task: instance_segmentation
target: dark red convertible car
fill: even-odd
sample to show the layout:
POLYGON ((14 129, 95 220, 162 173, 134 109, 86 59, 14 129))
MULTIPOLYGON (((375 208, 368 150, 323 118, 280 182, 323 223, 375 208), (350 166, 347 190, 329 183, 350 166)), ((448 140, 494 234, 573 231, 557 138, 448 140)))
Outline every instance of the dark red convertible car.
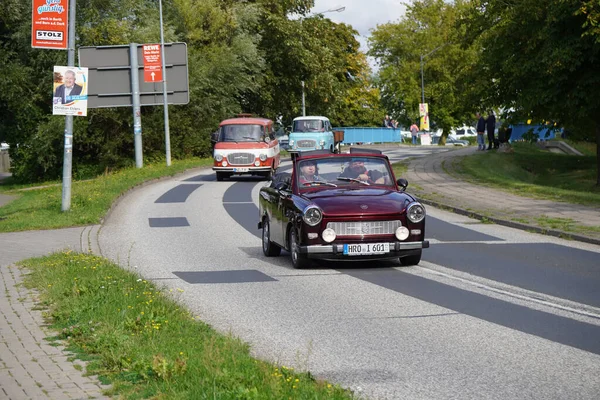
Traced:
POLYGON ((405 192, 408 182, 404 179, 395 179, 388 158, 379 151, 355 148, 351 148, 349 153, 335 154, 319 151, 303 153, 293 161, 292 172, 281 172, 275 175, 271 184, 260 189, 258 226, 262 231, 262 249, 266 256, 278 256, 283 248, 291 253, 292 263, 295 268, 304 268, 310 263, 310 259, 347 260, 399 259, 402 265, 417 265, 421 260, 422 248, 429 248, 429 242, 425 240, 425 208, 416 198, 405 192))

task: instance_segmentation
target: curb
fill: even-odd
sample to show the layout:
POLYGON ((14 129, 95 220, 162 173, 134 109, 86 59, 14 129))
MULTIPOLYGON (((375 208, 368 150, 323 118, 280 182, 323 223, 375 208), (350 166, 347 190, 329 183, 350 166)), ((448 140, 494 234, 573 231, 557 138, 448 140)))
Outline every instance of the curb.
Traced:
POLYGON ((424 204, 429 205, 458 214, 477 219, 481 221, 490 221, 498 225, 519 229, 536 233, 560 238, 569 240, 573 240, 591 244, 600 245, 600 239, 593 238, 585 236, 552 229, 546 229, 535 226, 512 221, 508 221, 501 219, 486 216, 472 211, 468 211, 461 208, 446 205, 435 201, 419 198, 418 200, 424 204))

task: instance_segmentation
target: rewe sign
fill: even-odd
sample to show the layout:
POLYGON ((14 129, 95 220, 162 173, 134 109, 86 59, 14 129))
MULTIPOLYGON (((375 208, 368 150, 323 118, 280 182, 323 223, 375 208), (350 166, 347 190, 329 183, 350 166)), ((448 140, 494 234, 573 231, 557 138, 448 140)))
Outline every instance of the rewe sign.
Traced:
POLYGON ((144 44, 143 48, 144 76, 144 82, 161 82, 163 79, 162 65, 161 52, 161 44, 144 44))

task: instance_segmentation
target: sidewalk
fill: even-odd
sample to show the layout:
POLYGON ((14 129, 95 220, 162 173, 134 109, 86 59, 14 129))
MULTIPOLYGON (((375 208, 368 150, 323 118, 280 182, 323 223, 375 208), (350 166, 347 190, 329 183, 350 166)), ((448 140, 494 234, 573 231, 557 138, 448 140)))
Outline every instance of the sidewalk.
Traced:
POLYGON ((586 226, 600 228, 600 209, 581 205, 521 197, 500 190, 472 184, 458 179, 452 173, 456 157, 465 156, 476 152, 476 148, 470 147, 431 155, 411 160, 405 177, 409 182, 409 192, 416 194, 423 203, 450 210, 457 213, 511 227, 600 245, 600 232, 572 233, 547 227, 539 222, 549 219, 570 219, 572 225, 586 226))
POLYGON ((45 338, 56 334, 47 329, 40 309, 36 308, 36 293, 22 286, 22 270, 14 266, 17 261, 28 258, 46 255, 62 249, 72 249, 76 251, 88 251, 90 246, 95 240, 99 226, 82 227, 55 230, 6 233, 0 234, 0 399, 13 400, 48 399, 105 399, 101 391, 107 387, 100 384, 96 378, 83 376, 84 363, 80 361, 69 361, 70 352, 64 351, 64 347, 51 345, 45 338))
MULTIPOLYGON (((93 377, 85 377, 74 365, 83 363, 79 360, 72 362, 68 360, 69 354, 63 348, 48 345, 44 338, 53 334, 45 328, 41 311, 35 309, 35 293, 21 286, 22 271, 13 265, 19 260, 48 254, 55 251, 68 248, 77 251, 98 253, 97 240, 98 226, 82 227, 56 230, 7 233, 0 233, 0 399, 18 400, 41 399, 80 399, 105 398, 101 392, 104 387, 93 377)), ((524 198, 458 180, 444 171, 451 171, 454 158, 474 153, 477 149, 469 147, 462 149, 439 153, 412 160, 405 178, 409 181, 409 192, 417 194, 423 203, 451 210, 455 212, 503 225, 600 244, 600 232, 587 235, 575 235, 555 230, 547 230, 535 221, 540 217, 572 219, 578 225, 600 226, 600 209, 570 204, 524 198)), ((0 196, 0 207, 12 199, 0 196)))

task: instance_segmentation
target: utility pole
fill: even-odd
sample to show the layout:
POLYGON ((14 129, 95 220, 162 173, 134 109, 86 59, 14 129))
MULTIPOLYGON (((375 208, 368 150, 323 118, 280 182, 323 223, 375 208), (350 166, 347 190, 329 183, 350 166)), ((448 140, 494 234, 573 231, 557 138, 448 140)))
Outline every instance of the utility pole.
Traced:
POLYGON ((170 143, 169 120, 168 106, 167 91, 167 77, 165 61, 166 57, 165 55, 164 38, 163 21, 162 4, 162 0, 159 0, 160 26, 161 49, 162 55, 163 85, 164 114, 165 145, 166 149, 166 165, 171 167, 171 152, 170 143))
MULTIPOLYGON (((72 163, 73 139, 73 115, 65 115, 65 121, 64 144, 63 169, 62 198, 61 211, 69 211, 71 204, 72 163)), ((76 9, 76 0, 70 0, 69 6, 69 10, 67 54, 68 56, 67 65, 72 68, 75 64, 75 31, 76 9)))
MULTIPOLYGON (((322 12, 317 13, 307 16, 306 18, 313 17, 325 14, 325 13, 334 12, 343 12, 346 8, 342 6, 335 8, 326 10, 322 12)), ((306 116, 305 101, 305 81, 303 80, 301 81, 302 91, 302 116, 306 116)), ((300 18, 300 21, 301 25, 305 18, 300 18)))

